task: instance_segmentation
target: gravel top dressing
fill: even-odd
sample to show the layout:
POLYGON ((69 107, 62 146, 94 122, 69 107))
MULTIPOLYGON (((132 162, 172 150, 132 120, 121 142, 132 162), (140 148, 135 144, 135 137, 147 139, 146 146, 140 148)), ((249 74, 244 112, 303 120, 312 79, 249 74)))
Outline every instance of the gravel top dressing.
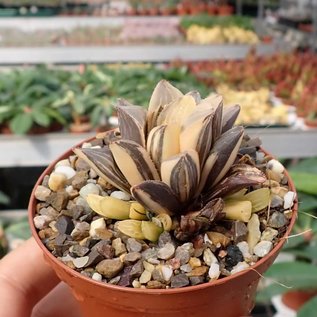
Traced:
POLYGON ((191 92, 185 95, 165 81, 161 81, 155 88, 147 110, 120 99, 117 106, 119 129, 99 134, 92 140, 73 150, 74 154, 56 164, 53 173, 45 176, 42 183, 34 190, 37 201, 34 224, 43 243, 58 259, 74 270, 97 281, 126 287, 155 289, 178 288, 210 282, 231 275, 248 268, 269 253, 286 231, 292 216, 292 207, 296 198, 294 192, 290 191, 284 168, 279 162, 262 152, 259 139, 250 139, 244 132, 244 128, 233 125, 240 111, 240 106, 223 106, 222 97, 214 94, 202 100, 198 92, 191 92))

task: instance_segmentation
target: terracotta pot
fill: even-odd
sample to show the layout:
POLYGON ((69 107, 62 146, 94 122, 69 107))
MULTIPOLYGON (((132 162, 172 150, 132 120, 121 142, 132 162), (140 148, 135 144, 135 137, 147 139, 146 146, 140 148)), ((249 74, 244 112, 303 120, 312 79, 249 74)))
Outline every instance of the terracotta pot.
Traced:
MULTIPOLYGON (((36 210, 36 200, 34 194, 35 188, 42 183, 44 176, 50 174, 58 161, 66 158, 73 154, 70 149, 47 167, 36 183, 31 196, 28 209, 29 215, 29 221, 33 236, 42 250, 46 260, 52 267, 60 279, 69 285, 80 306, 83 316, 88 317, 127 317, 204 317, 213 316, 229 317, 248 316, 254 306, 255 294, 260 277, 271 265, 277 256, 286 239, 281 239, 271 252, 255 264, 252 268, 218 280, 211 283, 206 283, 195 286, 175 289, 142 289, 126 288, 98 282, 84 276, 68 267, 52 255, 41 241, 34 226, 33 221, 36 210)), ((287 231, 285 235, 289 235, 297 215, 297 201, 294 206, 294 213, 287 231)), ((295 191, 293 183, 289 178, 289 183, 291 190, 295 191)))
POLYGON ((209 4, 207 7, 207 11, 209 15, 216 15, 218 12, 218 8, 217 6, 213 4, 209 4))
POLYGON ((234 11, 234 8, 232 6, 224 5, 223 6, 219 6, 218 9, 218 14, 222 16, 225 16, 232 15, 234 11))
POLYGON ((297 290, 295 291, 291 291, 287 292, 282 295, 282 300, 283 304, 292 309, 296 311, 298 311, 306 302, 312 298, 317 295, 317 290, 306 291, 304 290, 297 290))

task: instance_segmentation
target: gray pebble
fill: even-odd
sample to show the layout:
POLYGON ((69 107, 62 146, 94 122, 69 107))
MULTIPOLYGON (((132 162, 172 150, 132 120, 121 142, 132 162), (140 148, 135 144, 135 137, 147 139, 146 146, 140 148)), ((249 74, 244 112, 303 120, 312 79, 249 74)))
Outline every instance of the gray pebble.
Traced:
POLYGON ((139 252, 131 252, 127 254, 126 254, 124 258, 124 262, 127 263, 133 263, 141 259, 142 256, 141 255, 139 252))
POLYGON ((46 201, 49 196, 50 196, 51 192, 51 190, 45 186, 39 185, 36 189, 34 194, 36 199, 38 199, 40 201, 46 201))
POLYGON ((130 272, 130 276, 132 279, 139 278, 143 272, 144 270, 143 262, 144 261, 140 260, 139 261, 135 263, 132 267, 132 268, 130 272))
POLYGON ((142 244, 135 239, 133 238, 128 238, 128 239, 126 243, 127 250, 130 252, 141 252, 142 248, 142 244))
POLYGON ((171 287, 174 288, 179 288, 187 286, 190 282, 189 283, 189 278, 184 274, 180 274, 172 276, 171 281, 171 287))
POLYGON ((77 222, 75 226, 71 233, 72 238, 77 241, 80 240, 81 240, 89 236, 89 233, 90 227, 89 223, 85 222, 77 222))
POLYGON ((183 265, 187 263, 190 259, 191 255, 190 256, 190 251, 186 248, 182 246, 180 246, 176 248, 175 257, 176 258, 180 260, 180 265, 183 265))
POLYGON ((157 255, 159 259, 161 259, 165 260, 169 259, 173 257, 175 252, 175 247, 172 243, 168 243, 163 246, 163 247, 159 249, 157 255))
POLYGON ((268 225, 273 228, 277 228, 277 229, 282 227, 286 225, 288 221, 284 214, 280 212, 274 212, 271 216, 269 220, 268 225))
POLYGON ((71 234, 74 228, 74 225, 72 220, 70 217, 62 216, 58 218, 56 222, 55 227, 61 235, 62 234, 71 234))

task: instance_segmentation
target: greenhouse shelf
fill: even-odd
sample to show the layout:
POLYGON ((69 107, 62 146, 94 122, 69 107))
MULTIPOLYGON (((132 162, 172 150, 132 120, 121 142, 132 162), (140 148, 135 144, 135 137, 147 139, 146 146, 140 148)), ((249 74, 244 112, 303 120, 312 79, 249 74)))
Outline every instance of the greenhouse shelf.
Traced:
MULTIPOLYGON (((85 139, 94 136, 95 133, 80 134, 55 133, 38 136, 30 136, 0 135, 0 142, 1 146, 0 165, 1 168, 10 167, 46 166, 47 165, 66 151, 85 139)), ((252 137, 260 136, 263 143, 263 147, 273 155, 280 158, 300 158, 317 156, 317 129, 313 129, 305 131, 286 128, 265 128, 263 129, 248 129, 247 133, 252 137)))
MULTIPOLYGON (((164 45, 140 45, 112 46, 102 47, 98 46, 86 47, 43 47, 21 48, 0 48, 0 65, 31 64, 40 64, 44 63, 65 64, 90 63, 133 62, 164 62, 179 59, 186 61, 192 61, 216 59, 243 59, 249 52, 252 46, 248 45, 229 44, 217 45, 196 45, 185 44, 172 46, 164 45)), ((288 51, 288 47, 283 43, 262 44, 255 45, 258 55, 270 55, 277 51, 288 51)))

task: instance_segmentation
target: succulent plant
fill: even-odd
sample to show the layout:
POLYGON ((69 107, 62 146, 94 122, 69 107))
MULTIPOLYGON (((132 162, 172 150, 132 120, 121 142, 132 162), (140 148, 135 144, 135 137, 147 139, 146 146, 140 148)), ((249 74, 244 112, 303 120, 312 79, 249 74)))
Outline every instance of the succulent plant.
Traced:
POLYGON ((184 94, 163 79, 157 85, 151 97, 148 110, 131 104, 125 100, 119 100, 117 106, 119 129, 103 134, 105 147, 75 148, 74 153, 89 164, 99 176, 118 189, 132 195, 133 200, 125 202, 115 198, 88 194, 87 203, 97 213, 108 218, 117 219, 117 228, 126 235, 140 239, 155 241, 163 230, 173 230, 176 238, 184 242, 199 233, 207 231, 213 222, 224 217, 238 219, 247 222, 251 217, 252 211, 265 208, 269 203, 269 192, 261 190, 261 200, 245 195, 241 198, 224 201, 224 197, 229 197, 243 189, 263 183, 267 180, 266 175, 253 164, 237 157, 244 135, 244 127, 234 126, 240 108, 236 105, 227 108, 224 112, 222 96, 211 95, 204 99, 195 91, 184 94))

